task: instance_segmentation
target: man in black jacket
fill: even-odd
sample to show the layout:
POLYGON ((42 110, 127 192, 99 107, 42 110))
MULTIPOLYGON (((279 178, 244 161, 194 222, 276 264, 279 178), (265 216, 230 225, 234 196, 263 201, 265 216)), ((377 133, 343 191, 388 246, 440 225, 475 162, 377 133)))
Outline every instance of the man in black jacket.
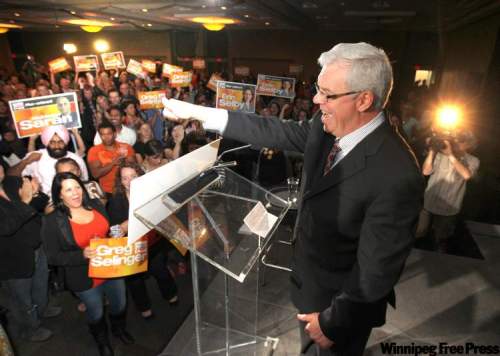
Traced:
POLYGON ((389 125, 382 111, 388 100, 393 82, 391 65, 384 51, 365 43, 339 44, 321 55, 318 61, 322 68, 316 86, 317 92, 313 100, 321 109, 310 121, 294 122, 210 108, 203 108, 173 100, 165 100, 164 116, 174 119, 199 119, 206 129, 216 129, 226 137, 253 144, 258 147, 268 147, 304 153, 304 166, 301 183, 301 199, 295 231, 294 252, 291 279, 292 299, 299 311, 298 317, 301 327, 302 355, 362 355, 372 327, 384 325, 387 303, 395 303, 393 287, 397 283, 414 240, 414 230, 422 202, 423 180, 414 156, 405 142, 389 125))
POLYGON ((28 179, 11 176, 4 177, 4 167, 0 166, 0 280, 5 283, 11 294, 11 308, 14 318, 15 324, 26 337, 33 341, 46 341, 52 334, 51 330, 41 327, 41 317, 49 317, 58 315, 61 311, 61 307, 48 307, 48 270, 46 256, 40 247, 41 241, 40 235, 41 219, 37 212, 32 206, 34 193, 32 184, 28 179))

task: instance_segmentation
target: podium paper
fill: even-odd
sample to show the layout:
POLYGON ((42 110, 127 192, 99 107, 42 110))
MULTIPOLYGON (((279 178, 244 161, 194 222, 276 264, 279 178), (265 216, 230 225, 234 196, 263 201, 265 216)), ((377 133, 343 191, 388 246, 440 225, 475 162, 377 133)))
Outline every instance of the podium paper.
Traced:
POLYGON ((265 238, 268 234, 278 219, 278 217, 272 214, 268 213, 266 209, 263 204, 259 201, 254 207, 247 215, 244 219, 245 224, 251 232, 261 237, 265 238))

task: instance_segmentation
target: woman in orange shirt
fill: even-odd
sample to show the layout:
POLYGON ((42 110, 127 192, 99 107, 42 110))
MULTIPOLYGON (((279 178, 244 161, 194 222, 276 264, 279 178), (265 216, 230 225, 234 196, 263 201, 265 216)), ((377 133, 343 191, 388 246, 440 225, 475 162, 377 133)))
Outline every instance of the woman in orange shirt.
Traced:
POLYGON ((109 224, 109 218, 104 208, 98 200, 91 200, 81 180, 72 173, 66 172, 56 174, 52 186, 52 198, 55 208, 52 213, 44 217, 41 232, 43 244, 50 264, 60 266, 64 269, 66 287, 75 293, 86 306, 86 313, 90 331, 97 343, 101 356, 113 355, 113 351, 109 342, 104 312, 103 296, 106 295, 109 304, 111 329, 113 334, 126 344, 134 343, 134 338, 126 331, 126 295, 125 284, 123 278, 109 279, 88 278, 89 259, 96 255, 96 250, 89 247, 90 240, 97 237, 102 238, 108 236, 109 224))

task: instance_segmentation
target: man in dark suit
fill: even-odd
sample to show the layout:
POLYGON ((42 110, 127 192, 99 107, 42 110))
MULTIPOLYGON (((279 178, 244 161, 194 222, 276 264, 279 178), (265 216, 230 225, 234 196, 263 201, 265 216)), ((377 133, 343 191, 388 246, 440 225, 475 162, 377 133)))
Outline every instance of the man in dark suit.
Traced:
POLYGON ((312 120, 300 122, 288 121, 241 113, 229 113, 221 109, 202 108, 178 101, 166 100, 164 114, 167 118, 182 119, 194 118, 203 121, 205 129, 216 129, 226 137, 261 146, 304 152, 304 165, 301 187, 301 199, 296 226, 292 274, 292 299, 299 311, 298 317, 301 327, 302 355, 362 355, 372 328, 384 324, 387 304, 395 302, 393 288, 399 278, 414 241, 414 231, 421 206, 424 184, 415 158, 407 144, 388 123, 382 111, 389 97, 393 82, 391 65, 384 51, 365 43, 339 44, 321 55, 318 61, 322 67, 316 86, 318 90, 313 100, 322 109, 312 120))

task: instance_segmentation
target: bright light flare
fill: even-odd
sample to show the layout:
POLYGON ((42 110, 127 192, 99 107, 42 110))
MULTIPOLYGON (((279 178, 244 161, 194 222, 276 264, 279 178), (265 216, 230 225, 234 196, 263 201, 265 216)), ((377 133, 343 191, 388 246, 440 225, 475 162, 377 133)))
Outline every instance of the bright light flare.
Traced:
POLYGON ((94 48, 99 52, 104 52, 108 51, 110 47, 108 42, 105 40, 96 40, 94 43, 94 48))
POLYGON ((462 110, 458 106, 454 105, 444 105, 437 110, 437 124, 441 127, 446 130, 451 130, 455 128, 459 123, 462 117, 462 110))

